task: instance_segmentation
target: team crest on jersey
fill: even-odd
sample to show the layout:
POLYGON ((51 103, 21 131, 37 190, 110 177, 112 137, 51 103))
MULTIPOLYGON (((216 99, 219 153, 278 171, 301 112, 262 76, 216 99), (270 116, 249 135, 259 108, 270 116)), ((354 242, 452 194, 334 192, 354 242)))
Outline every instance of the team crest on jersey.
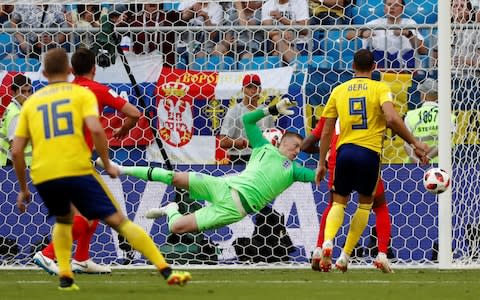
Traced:
POLYGON ((162 90, 163 96, 159 101, 158 106, 159 128, 159 133, 162 139, 171 146, 180 147, 189 143, 192 138, 193 132, 193 124, 192 107, 191 103, 182 99, 188 92, 189 86, 179 82, 169 82, 162 85, 160 89, 162 90))
POLYGON ((283 162, 283 166, 286 170, 287 169, 291 166, 292 162, 290 160, 286 160, 283 162))

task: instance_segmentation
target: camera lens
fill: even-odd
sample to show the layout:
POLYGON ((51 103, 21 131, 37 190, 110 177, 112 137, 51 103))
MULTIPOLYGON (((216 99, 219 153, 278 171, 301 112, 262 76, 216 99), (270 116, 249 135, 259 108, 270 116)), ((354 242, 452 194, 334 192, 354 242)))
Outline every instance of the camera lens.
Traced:
POLYGON ((99 50, 97 57, 97 64, 101 67, 106 68, 110 66, 111 65, 109 56, 107 51, 103 50, 99 50))

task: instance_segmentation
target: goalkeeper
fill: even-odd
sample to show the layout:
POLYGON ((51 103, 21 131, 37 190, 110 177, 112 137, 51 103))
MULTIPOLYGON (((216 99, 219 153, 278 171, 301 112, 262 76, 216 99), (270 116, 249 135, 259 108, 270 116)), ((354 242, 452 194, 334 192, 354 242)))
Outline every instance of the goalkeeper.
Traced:
MULTIPOLYGON (((152 167, 129 167, 119 166, 120 173, 151 181, 159 181, 183 189, 189 190, 192 198, 206 200, 212 204, 202 208, 190 214, 181 215, 178 210, 178 204, 174 202, 170 203, 164 207, 152 209, 146 213, 146 218, 156 218, 167 214, 169 228, 172 233, 181 233, 201 231, 218 228, 239 221, 248 214, 259 211, 295 182, 315 182, 315 171, 304 167, 294 161, 299 153, 303 139, 298 133, 288 132, 283 135, 278 148, 269 143, 263 136, 261 130, 256 124, 261 119, 269 115, 275 115, 279 114, 292 115, 294 111, 288 110, 295 104, 287 99, 283 99, 270 108, 258 109, 243 115, 243 121, 249 143, 253 149, 251 157, 244 171, 234 176, 218 177, 192 172, 178 172, 152 167)), ((96 160, 100 165, 102 161, 96 160)))

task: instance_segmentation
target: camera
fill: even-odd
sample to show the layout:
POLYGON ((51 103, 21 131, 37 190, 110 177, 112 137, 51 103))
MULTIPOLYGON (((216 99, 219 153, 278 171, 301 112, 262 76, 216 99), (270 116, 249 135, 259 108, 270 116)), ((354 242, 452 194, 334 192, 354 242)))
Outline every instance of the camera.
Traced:
POLYGON ((100 21, 101 24, 100 31, 95 38, 95 41, 91 49, 96 55, 96 60, 97 64, 101 67, 106 68, 115 63, 117 51, 117 47, 120 43, 121 37, 120 35, 114 32, 114 26, 115 20, 121 15, 117 12, 112 12, 101 16, 100 21))

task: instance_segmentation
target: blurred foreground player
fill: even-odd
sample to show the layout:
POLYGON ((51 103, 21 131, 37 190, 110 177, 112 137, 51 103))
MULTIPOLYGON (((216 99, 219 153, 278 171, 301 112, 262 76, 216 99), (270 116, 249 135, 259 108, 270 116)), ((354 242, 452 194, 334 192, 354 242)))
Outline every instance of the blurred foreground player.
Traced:
POLYGON ((173 271, 149 236, 143 229, 126 218, 118 209, 118 205, 103 181, 91 164, 91 152, 85 141, 84 126, 91 132, 94 144, 100 158, 104 163, 106 172, 113 178, 118 177, 118 169, 109 163, 106 137, 98 117, 97 101, 94 94, 87 89, 66 81, 70 72, 67 54, 62 48, 48 50, 44 59, 44 74, 49 84, 32 95, 22 107, 13 143, 12 155, 13 163, 20 187, 20 191, 17 198, 17 206, 21 212, 26 212, 26 206, 32 199, 27 183, 24 156, 24 150, 28 142, 32 140, 33 150, 31 176, 33 183, 51 215, 56 217, 52 237, 58 262, 60 282, 58 289, 64 291, 75 291, 80 289, 74 282, 70 261, 71 256, 72 238, 73 205, 88 219, 102 219, 110 226, 124 236, 131 245, 153 263, 169 284, 183 285, 192 278, 188 272, 173 271))
MULTIPOLYGON (((94 93, 97 99, 100 114, 106 106, 113 108, 117 111, 123 113, 126 118, 121 127, 114 129, 113 133, 113 137, 119 139, 125 137, 128 133, 136 124, 141 114, 137 108, 108 87, 93 80, 96 72, 95 61, 95 54, 90 50, 83 48, 78 48, 72 56, 71 61, 72 66, 75 77, 73 83, 80 85, 87 88, 94 93)), ((72 260, 72 271, 78 273, 101 274, 111 272, 111 267, 95 263, 90 257, 90 243, 98 225, 99 220, 89 220, 83 216, 74 207, 73 232, 73 240, 77 242, 76 250, 72 260)), ((55 262, 55 253, 52 241, 47 247, 35 254, 33 258, 33 262, 50 274, 58 274, 58 267, 55 262)), ((88 147, 93 150, 93 143, 91 135, 87 127, 85 130, 85 136, 88 147)))

